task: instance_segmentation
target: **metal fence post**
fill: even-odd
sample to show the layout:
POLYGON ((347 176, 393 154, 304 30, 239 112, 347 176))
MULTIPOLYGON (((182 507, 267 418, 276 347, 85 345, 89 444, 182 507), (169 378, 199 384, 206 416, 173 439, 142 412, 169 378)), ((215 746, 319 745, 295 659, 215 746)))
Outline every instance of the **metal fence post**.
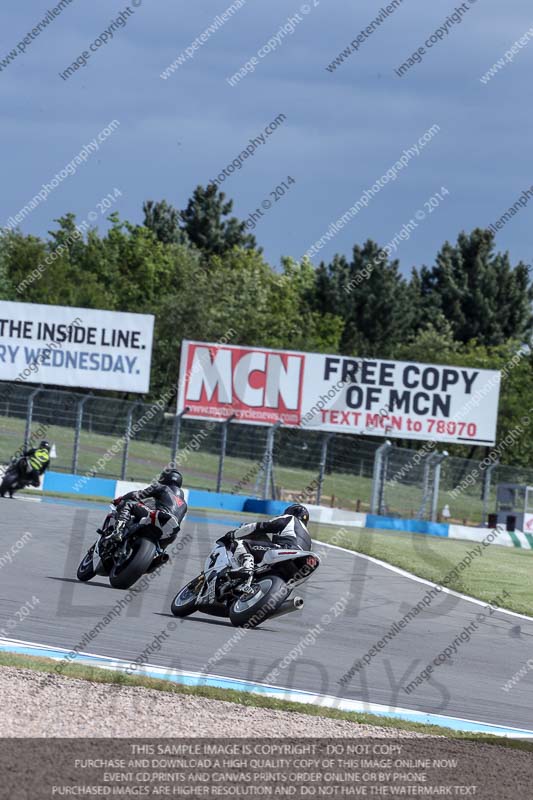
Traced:
POLYGON ((435 463, 433 479, 433 485, 431 509, 431 521, 435 522, 437 518, 438 508, 438 503, 440 484, 440 478, 442 462, 449 456, 448 451, 444 451, 439 454, 435 454, 435 463))
POLYGON ((170 466, 176 467, 176 458, 179 447, 179 443, 181 428, 181 423, 182 417, 190 411, 190 407, 187 406, 180 412, 175 415, 174 421, 172 442, 171 449, 171 453, 170 466))
POLYGON ((221 447, 220 452, 216 488, 216 493, 220 492, 222 480, 224 463, 226 452, 228 425, 237 415, 233 413, 225 420, 221 423, 222 427, 221 447))
POLYGON ((322 440, 319 468, 318 481, 316 493, 316 504, 320 506, 323 483, 327 459, 328 444, 333 435, 330 433, 324 433, 322 440))
POLYGON ((420 507, 417 516, 420 519, 424 519, 426 506, 430 492, 430 476, 432 464, 434 460, 439 455, 436 453, 431 453, 424 461, 423 483, 422 488, 422 498, 420 507))
POLYGON ((92 394, 86 395, 79 400, 77 406, 76 425, 75 429, 73 450, 72 467, 72 474, 77 474, 79 449, 81 430, 83 418, 83 411, 84 405, 92 395, 92 394))
POLYGON ((121 475, 120 479, 124 481, 126 477, 127 463, 128 462, 129 448, 130 441, 132 437, 132 424, 133 414, 139 403, 135 402, 130 407, 128 411, 125 434, 124 435, 124 445, 122 461, 121 475))
POLYGON ((492 473, 495 467, 499 465, 499 461, 497 460, 487 468, 485 472, 483 486, 483 495, 482 499, 483 503, 482 514, 482 525, 485 526, 488 514, 488 509, 492 477, 492 473))
POLYGON ((264 458, 265 460, 264 488, 263 493, 263 498, 265 501, 268 497, 270 487, 272 471, 272 460, 275 432, 282 425, 281 420, 272 425, 268 430, 265 454, 264 458))
POLYGON ((388 440, 375 450, 373 474, 372 492, 371 501, 371 514, 377 514, 381 511, 383 496, 384 470, 385 460, 385 456, 392 446, 391 442, 388 440))
POLYGON ((31 392, 29 396, 27 406, 26 423, 24 437, 24 450, 27 450, 30 442, 32 420, 33 416, 33 412, 34 398, 38 395, 42 388, 43 387, 39 387, 31 392))

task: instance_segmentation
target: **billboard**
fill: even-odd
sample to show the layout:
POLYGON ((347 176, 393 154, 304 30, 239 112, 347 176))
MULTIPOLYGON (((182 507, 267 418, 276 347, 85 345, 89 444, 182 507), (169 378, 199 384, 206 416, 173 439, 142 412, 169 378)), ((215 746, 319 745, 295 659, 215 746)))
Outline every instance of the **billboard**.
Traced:
POLYGON ((146 393, 149 389, 154 316, 150 315, 27 303, 0 301, 0 380, 19 381, 74 387, 146 393))
POLYGON ((187 416, 219 421, 234 414, 237 422, 270 425, 280 421, 284 426, 335 433, 345 433, 488 445, 495 442, 500 379, 500 372, 471 368, 321 354, 189 341, 183 341, 182 346, 178 395, 178 412, 188 408, 187 416))

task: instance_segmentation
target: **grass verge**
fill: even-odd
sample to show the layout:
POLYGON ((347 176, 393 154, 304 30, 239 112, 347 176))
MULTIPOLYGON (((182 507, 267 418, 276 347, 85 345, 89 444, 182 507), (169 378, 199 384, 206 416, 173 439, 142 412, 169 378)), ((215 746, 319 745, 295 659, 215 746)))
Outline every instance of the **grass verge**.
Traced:
MULTIPOLYGON (((207 699, 230 702, 246 707, 264 708, 291 713, 300 713, 312 716, 347 721, 353 723, 410 731, 422 734, 478 743, 488 743, 533 752, 533 743, 496 736, 461 732, 433 725, 412 722, 363 713, 350 712, 270 698, 246 692, 203 686, 193 687, 176 684, 166 680, 137 676, 129 676, 124 673, 82 665, 71 664, 63 665, 62 676, 100 683, 129 687, 141 687, 176 694, 203 697, 207 699)), ((0 666, 30 669, 34 671, 54 674, 54 668, 58 662, 51 659, 0 652, 0 666)))
MULTIPOLYGON (((477 546, 474 542, 435 537, 427 535, 353 528, 340 533, 339 528, 323 525, 312 526, 312 532, 315 539, 330 543, 374 557, 406 570, 420 577, 439 583, 477 546)), ((471 564, 446 584, 448 588, 490 603, 505 590, 508 594, 501 606, 533 617, 533 551, 518 549, 493 544, 482 549, 482 555, 473 557, 471 564)))

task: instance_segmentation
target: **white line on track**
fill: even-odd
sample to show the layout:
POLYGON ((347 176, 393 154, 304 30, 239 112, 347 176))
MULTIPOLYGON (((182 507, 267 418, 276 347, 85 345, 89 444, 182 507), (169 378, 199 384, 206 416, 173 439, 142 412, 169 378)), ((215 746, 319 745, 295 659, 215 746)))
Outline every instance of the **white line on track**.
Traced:
MULTIPOLYGON (((439 587, 441 585, 415 575, 403 569, 371 556, 348 549, 317 540, 312 540, 317 544, 334 549, 371 562, 404 577, 431 587, 439 587)), ((449 594, 463 600, 470 602, 479 606, 486 607, 489 603, 445 587, 441 587, 443 593, 449 594)), ((529 622, 533 622, 533 617, 499 607, 495 613, 503 613, 529 622)))

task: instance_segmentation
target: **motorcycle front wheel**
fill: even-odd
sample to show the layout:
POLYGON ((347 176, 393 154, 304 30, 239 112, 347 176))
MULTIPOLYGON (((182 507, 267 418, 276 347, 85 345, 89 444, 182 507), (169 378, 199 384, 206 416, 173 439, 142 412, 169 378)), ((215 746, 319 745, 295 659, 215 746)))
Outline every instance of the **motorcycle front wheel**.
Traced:
POLYGON ((79 581, 85 582, 91 580, 96 574, 94 569, 93 558, 94 546, 88 552, 80 564, 77 571, 77 577, 79 581))
POLYGON ((254 582, 251 586, 253 593, 244 595, 235 600, 230 609, 229 614, 232 624, 236 626, 256 627, 263 622, 280 607, 290 594, 291 589, 287 586, 286 582, 276 575, 270 575, 254 582))
POLYGON ((196 599, 203 583, 202 576, 199 576, 182 588, 175 596, 171 604, 171 611, 174 616, 181 617, 185 617, 196 611, 196 599))

